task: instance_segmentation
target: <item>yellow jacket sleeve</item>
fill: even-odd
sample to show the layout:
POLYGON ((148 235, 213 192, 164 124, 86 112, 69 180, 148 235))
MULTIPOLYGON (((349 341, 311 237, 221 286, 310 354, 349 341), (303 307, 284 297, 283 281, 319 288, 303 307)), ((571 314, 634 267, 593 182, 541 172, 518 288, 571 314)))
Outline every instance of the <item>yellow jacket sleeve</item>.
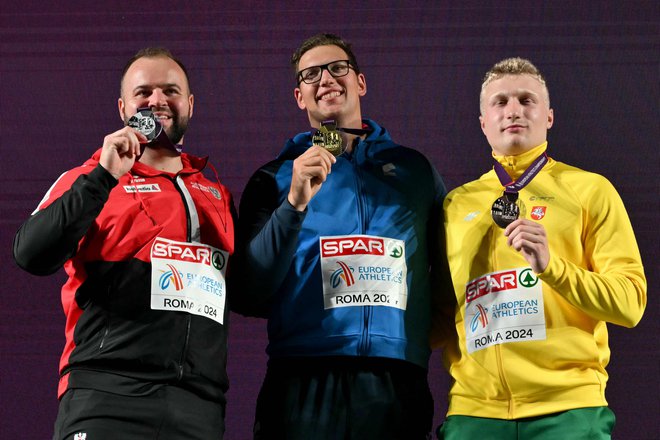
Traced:
POLYGON ((608 180, 599 175, 588 173, 588 179, 581 178, 570 185, 575 190, 575 196, 583 205, 585 227, 582 239, 584 248, 584 261, 582 267, 559 256, 563 253, 558 249, 550 249, 551 257, 547 268, 538 276, 573 305, 592 318, 632 328, 640 321, 646 305, 646 281, 640 255, 631 224, 620 196, 608 180))

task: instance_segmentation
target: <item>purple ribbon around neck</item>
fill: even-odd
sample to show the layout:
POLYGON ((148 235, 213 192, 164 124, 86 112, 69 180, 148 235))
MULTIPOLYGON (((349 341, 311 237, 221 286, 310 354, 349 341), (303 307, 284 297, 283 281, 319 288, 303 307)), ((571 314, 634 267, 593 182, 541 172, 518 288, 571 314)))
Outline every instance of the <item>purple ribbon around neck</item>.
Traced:
POLYGON ((495 160, 494 169, 501 183, 505 188, 505 195, 508 194, 517 195, 519 191, 523 189, 540 171, 548 161, 548 157, 545 151, 541 155, 536 158, 517 180, 513 181, 504 168, 497 160, 495 160))

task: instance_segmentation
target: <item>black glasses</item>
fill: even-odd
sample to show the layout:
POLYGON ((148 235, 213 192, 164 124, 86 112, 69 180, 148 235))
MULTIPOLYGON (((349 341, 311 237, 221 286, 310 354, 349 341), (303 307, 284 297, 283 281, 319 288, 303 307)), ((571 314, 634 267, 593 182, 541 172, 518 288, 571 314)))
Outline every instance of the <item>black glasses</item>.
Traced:
POLYGON ((336 78, 346 76, 351 68, 353 68, 349 60, 338 60, 323 65, 308 67, 298 72, 297 77, 297 83, 305 82, 307 84, 313 84, 320 81, 322 76, 323 70, 327 70, 333 78, 336 78))

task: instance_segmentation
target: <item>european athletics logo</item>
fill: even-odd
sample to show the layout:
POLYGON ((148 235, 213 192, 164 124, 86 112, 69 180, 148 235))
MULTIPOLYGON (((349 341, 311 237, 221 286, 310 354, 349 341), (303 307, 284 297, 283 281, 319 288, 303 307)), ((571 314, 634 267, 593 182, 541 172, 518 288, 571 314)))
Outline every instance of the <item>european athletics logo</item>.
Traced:
POLYGON ((472 332, 476 331, 479 323, 481 323, 481 328, 485 328, 488 323, 488 318, 487 313, 488 309, 484 308, 481 304, 477 304, 477 311, 474 315, 470 323, 470 327, 472 332))
POLYGON ((159 280, 159 285, 162 291, 168 289, 172 284, 175 290, 179 291, 183 289, 183 282, 182 275, 171 263, 166 265, 171 269, 162 274, 159 280))
POLYGON ((347 286, 351 286, 356 283, 353 274, 354 269, 350 267, 345 263, 337 260, 337 264, 341 267, 339 269, 335 270, 332 274, 330 279, 332 288, 337 288, 343 279, 347 286))

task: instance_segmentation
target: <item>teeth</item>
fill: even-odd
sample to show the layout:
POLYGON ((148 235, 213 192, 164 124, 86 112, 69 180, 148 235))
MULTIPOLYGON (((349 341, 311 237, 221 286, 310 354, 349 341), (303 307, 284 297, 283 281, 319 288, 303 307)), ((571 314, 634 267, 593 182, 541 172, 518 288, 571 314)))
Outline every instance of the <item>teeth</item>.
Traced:
POLYGON ((341 92, 335 91, 337 92, 332 92, 324 95, 322 96, 322 100, 327 100, 335 98, 341 95, 341 92))

